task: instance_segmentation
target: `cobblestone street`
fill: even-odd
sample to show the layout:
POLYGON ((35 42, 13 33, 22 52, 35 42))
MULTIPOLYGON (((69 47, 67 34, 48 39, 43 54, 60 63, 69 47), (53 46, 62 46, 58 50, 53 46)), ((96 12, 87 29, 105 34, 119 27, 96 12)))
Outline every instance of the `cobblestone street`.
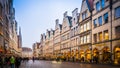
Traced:
POLYGON ((26 61, 21 63, 21 64, 20 68, 120 68, 116 66, 114 66, 110 65, 112 66, 104 65, 99 65, 91 64, 93 65, 89 64, 85 64, 75 63, 67 62, 63 62, 49 61, 41 61, 43 60, 37 61, 37 60, 33 62, 32 60, 27 61, 29 62, 26 61))

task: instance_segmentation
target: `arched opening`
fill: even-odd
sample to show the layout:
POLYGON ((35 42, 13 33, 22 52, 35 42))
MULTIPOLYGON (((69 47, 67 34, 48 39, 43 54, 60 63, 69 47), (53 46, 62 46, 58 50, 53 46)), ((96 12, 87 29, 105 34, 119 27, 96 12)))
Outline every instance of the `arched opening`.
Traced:
POLYGON ((85 55, 86 59, 86 62, 91 62, 91 52, 88 48, 88 50, 86 50, 86 57, 85 55))
POLYGON ((80 50, 80 62, 84 62, 84 57, 85 59, 84 52, 83 50, 80 50))
POLYGON ((93 61, 94 63, 98 63, 99 61, 99 52, 97 48, 96 47, 93 51, 93 61))
POLYGON ((103 48, 103 54, 102 52, 103 58, 103 62, 106 63, 110 63, 111 61, 111 56, 110 49, 108 47, 104 47, 106 48, 103 48))
POLYGON ((78 61, 79 59, 79 53, 77 49, 76 48, 75 55, 75 61, 78 61))
POLYGON ((120 46, 118 47, 116 47, 114 51, 115 53, 114 58, 115 56, 115 62, 113 63, 118 64, 120 64, 120 46))

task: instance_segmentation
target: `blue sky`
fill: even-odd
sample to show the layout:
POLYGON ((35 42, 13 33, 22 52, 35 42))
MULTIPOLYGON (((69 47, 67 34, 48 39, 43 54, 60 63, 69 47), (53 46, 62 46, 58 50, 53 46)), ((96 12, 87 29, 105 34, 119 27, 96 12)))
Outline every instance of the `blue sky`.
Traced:
POLYGON ((41 33, 45 33, 46 31, 46 29, 52 29, 50 28, 54 29, 55 27, 55 19, 59 19, 60 23, 62 23, 63 15, 64 12, 67 11, 68 11, 68 15, 72 16, 71 12, 76 8, 78 8, 80 13, 81 1, 83 0, 14 0, 15 14, 15 16, 19 26, 21 26, 22 34, 23 47, 28 47, 32 48, 32 44, 36 42, 40 42, 40 35, 41 33))

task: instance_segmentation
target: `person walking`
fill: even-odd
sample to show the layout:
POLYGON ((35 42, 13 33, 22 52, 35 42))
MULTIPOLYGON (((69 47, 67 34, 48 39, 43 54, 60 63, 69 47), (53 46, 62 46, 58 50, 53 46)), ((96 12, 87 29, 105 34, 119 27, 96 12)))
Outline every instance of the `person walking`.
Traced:
POLYGON ((11 68, 15 68, 15 58, 13 56, 10 58, 11 68))
POLYGON ((0 68, 3 68, 3 57, 4 56, 0 55, 0 68))
POLYGON ((18 68, 20 67, 21 59, 18 57, 16 57, 15 67, 18 68))

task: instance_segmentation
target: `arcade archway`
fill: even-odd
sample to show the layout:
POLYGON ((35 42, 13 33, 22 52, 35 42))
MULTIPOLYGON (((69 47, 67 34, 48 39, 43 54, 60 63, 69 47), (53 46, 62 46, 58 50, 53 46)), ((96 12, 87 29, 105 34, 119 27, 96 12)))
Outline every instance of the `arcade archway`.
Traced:
POLYGON ((111 61, 111 56, 110 49, 108 47, 104 47, 103 50, 103 54, 102 52, 103 57, 104 58, 102 58, 104 63, 110 63, 111 61))

